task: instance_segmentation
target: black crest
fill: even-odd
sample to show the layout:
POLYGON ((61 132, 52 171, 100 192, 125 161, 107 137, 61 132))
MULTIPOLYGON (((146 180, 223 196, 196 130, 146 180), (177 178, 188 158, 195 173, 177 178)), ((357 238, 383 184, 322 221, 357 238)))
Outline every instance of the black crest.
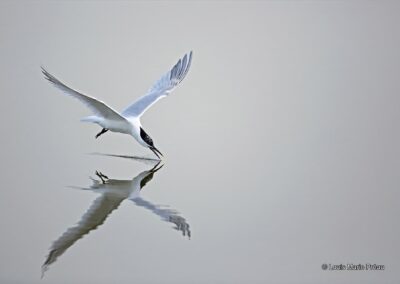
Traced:
POLYGON ((154 147, 154 145, 153 141, 149 135, 142 129, 144 128, 140 128, 140 135, 144 142, 145 141, 149 146, 154 147))

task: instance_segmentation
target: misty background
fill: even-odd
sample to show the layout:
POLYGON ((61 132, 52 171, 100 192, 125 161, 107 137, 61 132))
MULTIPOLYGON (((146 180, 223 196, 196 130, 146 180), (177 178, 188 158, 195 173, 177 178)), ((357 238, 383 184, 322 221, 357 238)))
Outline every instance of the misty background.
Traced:
POLYGON ((0 91, 1 95, 0 200, 0 283, 374 283, 396 283, 400 277, 399 268, 399 141, 400 6, 397 2, 348 1, 182 2, 93 2, 1 1, 0 6, 0 91), (79 123, 79 119, 91 113, 79 102, 64 95, 42 77, 40 65, 71 87, 95 97, 120 110, 143 94, 189 50, 194 52, 192 66, 187 76, 171 95, 150 108, 141 119, 143 125, 165 157, 164 166, 142 190, 142 198, 177 209, 190 225, 191 239, 185 238, 168 223, 126 200, 97 228, 71 246, 49 269, 41 281, 41 269, 52 243, 79 221, 97 195, 71 186, 88 187, 97 169, 111 178, 128 180, 153 166, 133 160, 89 154, 103 153, 152 157, 152 153, 137 144, 132 137, 108 132, 96 140, 99 126, 79 123), (321 264, 384 264, 385 271, 322 271, 321 264))

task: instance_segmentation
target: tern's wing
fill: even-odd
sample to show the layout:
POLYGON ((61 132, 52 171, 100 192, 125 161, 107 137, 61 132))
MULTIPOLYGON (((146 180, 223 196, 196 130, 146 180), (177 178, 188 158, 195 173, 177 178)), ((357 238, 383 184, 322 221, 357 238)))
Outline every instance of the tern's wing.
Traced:
POLYGON ((112 120, 125 120, 120 114, 108 106, 103 102, 89 96, 83 94, 67 86, 62 82, 52 75, 42 67, 42 72, 47 80, 53 84, 62 91, 66 94, 75 98, 79 100, 83 103, 92 111, 98 116, 112 120))
POLYGON ((192 52, 190 52, 189 55, 185 54, 185 56, 176 63, 173 68, 161 77, 152 87, 147 93, 125 109, 121 114, 125 117, 140 117, 147 109, 161 98, 167 96, 185 77, 190 67, 192 58, 192 52))
POLYGON ((145 208, 149 210, 153 213, 157 215, 164 221, 169 222, 175 224, 174 229, 181 232, 183 236, 188 236, 189 239, 191 236, 190 226, 187 222, 185 218, 179 215, 179 214, 176 210, 167 208, 163 208, 148 201, 140 197, 130 198, 131 202, 132 201, 138 206, 145 208))
POLYGON ((53 242, 46 260, 42 267, 42 273, 44 273, 52 263, 54 263, 57 259, 61 255, 78 240, 91 231, 94 230, 103 223, 113 210, 115 210, 120 205, 124 198, 111 194, 106 193, 96 199, 91 206, 76 225, 66 230, 57 240, 53 242))

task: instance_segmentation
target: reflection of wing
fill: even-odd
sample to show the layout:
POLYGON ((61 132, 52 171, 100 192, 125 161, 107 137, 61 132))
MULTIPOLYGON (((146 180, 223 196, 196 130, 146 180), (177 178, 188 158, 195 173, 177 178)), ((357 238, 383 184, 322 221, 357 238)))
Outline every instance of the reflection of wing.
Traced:
POLYGON ((75 226, 70 228, 53 243, 50 249, 50 252, 47 258, 42 267, 42 274, 47 270, 50 265, 56 261, 59 256, 60 256, 70 247, 78 240, 91 231, 95 229, 103 223, 112 211, 116 209, 124 199, 120 197, 110 194, 105 193, 94 201, 91 206, 82 217, 80 221, 75 226))
POLYGON ((131 200, 138 206, 143 207, 151 211, 155 214, 159 216, 164 221, 169 222, 175 224, 174 230, 175 229, 182 232, 183 236, 187 235, 190 240, 191 235, 190 226, 182 216, 179 216, 179 213, 175 210, 174 209, 162 208, 159 206, 157 206, 150 202, 139 197, 132 199, 131 200))

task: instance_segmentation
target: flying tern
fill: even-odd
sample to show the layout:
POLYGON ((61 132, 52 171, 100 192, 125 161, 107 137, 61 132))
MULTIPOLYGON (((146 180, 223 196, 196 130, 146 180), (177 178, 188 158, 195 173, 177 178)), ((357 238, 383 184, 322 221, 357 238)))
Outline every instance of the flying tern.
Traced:
POLYGON ((42 72, 47 80, 66 94, 79 100, 87 106, 94 114, 81 119, 81 121, 95 123, 101 126, 102 130, 95 136, 97 138, 108 131, 117 132, 133 136, 141 146, 149 148, 160 160, 160 155, 163 156, 161 152, 156 148, 152 139, 144 130, 141 125, 140 118, 147 109, 160 99, 168 95, 172 92, 179 83, 184 79, 188 72, 191 65, 192 57, 192 51, 182 58, 166 73, 154 84, 146 94, 138 99, 119 113, 103 102, 87 95, 81 93, 69 87, 52 75, 42 66, 42 72))

